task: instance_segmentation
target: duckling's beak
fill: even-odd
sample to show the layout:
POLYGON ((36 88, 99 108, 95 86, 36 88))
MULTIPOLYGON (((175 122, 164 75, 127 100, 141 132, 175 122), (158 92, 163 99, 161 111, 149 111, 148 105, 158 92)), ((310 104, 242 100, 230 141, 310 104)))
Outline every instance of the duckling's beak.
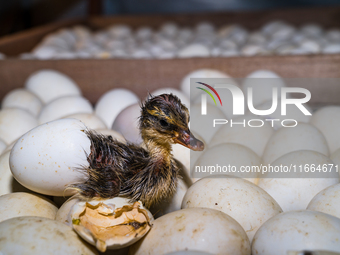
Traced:
POLYGON ((181 144, 182 145, 194 151, 200 151, 204 150, 204 143, 196 138, 194 136, 190 131, 191 130, 181 130, 180 132, 176 133, 176 137, 173 139, 175 143, 181 144))

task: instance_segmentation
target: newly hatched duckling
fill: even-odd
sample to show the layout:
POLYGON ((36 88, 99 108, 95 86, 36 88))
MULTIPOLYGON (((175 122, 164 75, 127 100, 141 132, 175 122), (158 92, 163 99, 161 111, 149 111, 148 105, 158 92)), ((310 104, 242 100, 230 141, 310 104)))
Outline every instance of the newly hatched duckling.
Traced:
POLYGON ((146 148, 130 143, 124 144, 113 139, 96 133, 92 131, 85 131, 91 142, 91 152, 87 159, 91 167, 84 169, 87 173, 87 180, 84 182, 70 185, 70 187, 78 190, 81 196, 88 198, 110 198, 118 196, 127 197, 134 201, 142 201, 145 206, 149 208, 152 204, 156 203, 174 193, 176 189, 178 177, 179 168, 171 152, 171 144, 178 143, 195 151, 200 151, 204 149, 204 144, 193 136, 188 128, 189 116, 188 110, 174 94, 163 94, 148 99, 141 107, 141 115, 139 119, 139 127, 141 135, 146 148))

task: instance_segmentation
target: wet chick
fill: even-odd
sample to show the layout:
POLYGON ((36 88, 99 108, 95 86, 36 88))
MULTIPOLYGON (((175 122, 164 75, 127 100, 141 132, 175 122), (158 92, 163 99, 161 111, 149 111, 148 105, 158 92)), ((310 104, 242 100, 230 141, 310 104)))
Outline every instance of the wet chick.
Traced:
POLYGON ((129 143, 125 144, 91 131, 85 131, 91 142, 91 152, 87 159, 89 163, 89 168, 85 169, 87 177, 86 182, 69 185, 78 190, 81 196, 88 198, 111 198, 117 196, 122 196, 127 197, 134 201, 141 200, 146 207, 150 207, 152 204, 156 203, 174 193, 176 189, 179 169, 176 162, 173 158, 171 151, 171 145, 177 143, 196 151, 204 150, 204 144, 193 136, 188 128, 189 116, 188 110, 177 97, 171 94, 163 94, 148 99, 141 107, 141 115, 139 121, 139 127, 141 135, 145 145, 144 147, 129 143))

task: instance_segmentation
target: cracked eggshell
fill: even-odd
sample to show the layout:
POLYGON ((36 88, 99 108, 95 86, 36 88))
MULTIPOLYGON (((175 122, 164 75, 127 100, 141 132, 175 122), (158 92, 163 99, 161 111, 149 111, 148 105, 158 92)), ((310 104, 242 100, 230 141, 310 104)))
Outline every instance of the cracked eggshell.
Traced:
POLYGON ((72 114, 65 117, 63 118, 72 118, 77 119, 81 121, 85 124, 85 126, 91 129, 105 129, 106 127, 105 123, 97 116, 92 113, 74 113, 76 114, 72 114))
POLYGON ((78 169, 81 167, 87 167, 88 164, 86 155, 90 155, 90 140, 83 131, 86 130, 86 126, 80 121, 75 119, 63 119, 43 124, 31 130, 21 137, 14 146, 10 155, 10 167, 13 175, 19 183, 28 188, 39 193, 54 196, 67 196, 73 194, 75 190, 65 190, 69 184, 75 183, 84 180, 85 176, 83 172, 78 169))
POLYGON ((128 198, 116 197, 111 199, 96 199, 88 201, 79 201, 72 206, 71 213, 71 217, 73 229, 85 240, 91 244, 96 246, 99 251, 104 252, 108 249, 120 249, 128 246, 136 242, 140 239, 152 228, 153 215, 144 207, 140 201, 131 203, 128 198))
POLYGON ((262 159, 264 164, 269 164, 273 162, 277 159, 285 154, 295 151, 302 150, 310 150, 318 152, 327 156, 329 156, 329 151, 326 140, 324 136, 318 129, 311 125, 306 123, 298 123, 298 125, 294 127, 283 127, 278 130, 272 135, 267 144, 262 159))
POLYGON ((27 111, 31 113, 32 115, 37 117, 40 112, 43 105, 42 101, 34 94, 31 92, 25 89, 20 88, 11 91, 7 94, 6 94, 1 103, 1 106, 3 109, 8 108, 19 108, 27 111))
POLYGON ((11 218, 25 216, 37 216, 52 219, 54 219, 56 215, 58 209, 53 203, 53 202, 44 197, 39 195, 22 192, 7 194, 0 196, 0 222, 4 221, 11 218))
POLYGON ((307 207, 307 210, 317 211, 329 214, 338 218, 340 218, 340 202, 339 204, 340 196, 340 185, 339 183, 328 187, 321 191, 316 195, 314 197, 310 202, 307 207))
POLYGON ((340 107, 338 106, 328 106, 320 109, 315 112, 312 117, 310 121, 310 123, 320 130, 321 132, 325 137, 331 153, 335 151, 340 148, 340 138, 339 134, 340 118, 340 107))
POLYGON ((57 221, 59 221, 71 227, 72 227, 72 210, 74 205, 80 202, 82 202, 82 199, 76 195, 75 195, 71 197, 66 201, 64 202, 58 210, 56 214, 55 219, 57 221))
POLYGON ((173 212, 165 215, 157 219, 153 222, 153 226, 149 233, 142 239, 130 247, 129 255, 140 255, 144 254, 155 255, 162 255, 181 250, 194 250, 211 253, 219 255, 250 255, 250 245, 248 237, 242 227, 232 218, 226 214, 216 210, 205 208, 189 208, 173 212))
POLYGON ((311 211, 294 211, 292 212, 282 213, 273 217, 263 224, 256 234, 252 244, 252 254, 271 255, 286 255, 288 251, 297 250, 327 250, 336 252, 340 252, 340 219, 324 213, 311 211))
POLYGON ((26 111, 21 109, 15 108, 8 109, 4 109, 0 110, 0 139, 4 141, 8 145, 17 139, 25 133, 38 125, 38 121, 33 115, 26 111))
POLYGON ((251 242, 256 232, 265 221, 282 212, 282 210, 278 203, 265 191, 256 185, 246 180, 239 178, 229 178, 203 178, 192 185, 188 190, 183 199, 182 208, 189 208, 198 207, 209 208, 221 211, 227 214, 236 220, 243 228, 247 234, 250 241, 251 242))
POLYGON ((71 228, 57 221, 41 217, 24 216, 10 219, 0 223, 0 248, 1 252, 8 255, 25 254, 45 255, 60 254, 85 255, 93 255, 98 254, 95 249, 81 240, 71 228))
POLYGON ((333 167, 333 172, 329 175, 325 176, 318 172, 300 172, 300 166, 304 167, 305 166, 309 167, 313 165, 317 168, 319 166, 323 167, 325 165, 334 164, 329 158, 318 152, 305 150, 299 150, 301 151, 296 151, 286 154, 274 161, 271 165, 273 167, 285 166, 291 168, 291 172, 279 173, 268 173, 264 175, 259 179, 258 186, 260 187, 270 194, 279 204, 284 211, 288 211, 305 209, 315 195, 322 190, 332 185, 339 183, 339 177, 333 167), (296 172, 294 172, 294 166, 296 166, 296 172))
POLYGON ((80 96, 81 94, 80 88, 78 86, 71 78, 59 72, 54 70, 50 70, 46 69, 47 70, 41 70, 34 73, 28 78, 25 84, 26 89, 38 96, 43 103, 47 103, 59 97, 66 96, 76 95, 80 96))
POLYGON ((90 114, 93 112, 93 108, 88 100, 80 96, 67 96, 65 97, 61 97, 54 100, 45 105, 40 114, 38 120, 40 124, 59 119, 67 116, 73 114, 82 113, 86 113, 90 114))
POLYGON ((112 127, 114 121, 117 116, 122 110, 128 106, 140 102, 139 98, 132 91, 122 88, 114 89, 109 91, 102 95, 98 101, 95 106, 95 114, 102 119, 108 128, 112 127))

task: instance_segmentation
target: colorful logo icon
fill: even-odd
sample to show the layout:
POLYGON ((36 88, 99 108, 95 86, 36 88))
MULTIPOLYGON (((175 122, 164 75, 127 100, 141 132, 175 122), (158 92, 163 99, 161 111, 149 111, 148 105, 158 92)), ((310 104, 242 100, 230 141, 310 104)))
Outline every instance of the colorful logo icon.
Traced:
MULTIPOLYGON (((222 102, 220 97, 216 90, 211 86, 207 84, 200 82, 196 82, 198 83, 205 86, 215 93, 215 94, 218 98, 220 102, 220 103, 222 107, 222 102)), ((217 106, 216 100, 215 99, 211 92, 210 92, 206 89, 200 87, 196 87, 199 89, 204 91, 208 94, 210 95, 210 96, 213 100, 216 106, 217 106)))

